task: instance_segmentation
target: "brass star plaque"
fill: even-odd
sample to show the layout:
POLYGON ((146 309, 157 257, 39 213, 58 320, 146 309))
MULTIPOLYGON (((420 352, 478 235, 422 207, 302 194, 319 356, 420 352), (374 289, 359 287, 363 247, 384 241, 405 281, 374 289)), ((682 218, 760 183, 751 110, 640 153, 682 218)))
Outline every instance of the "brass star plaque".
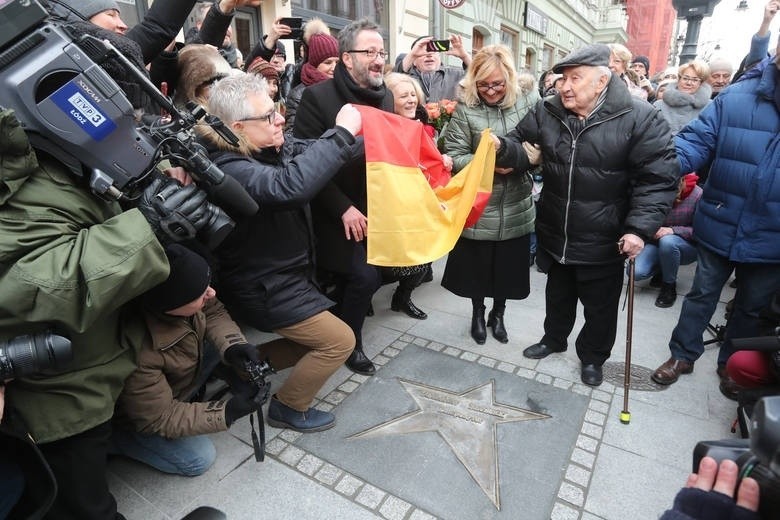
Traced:
POLYGON ((438 433, 449 446, 477 484, 494 504, 500 511, 500 499, 498 465, 498 454, 496 444, 496 428, 497 424, 550 418, 551 416, 495 402, 495 380, 460 393, 398 378, 400 383, 417 404, 419 409, 353 435, 349 438, 361 438, 430 431, 438 433))

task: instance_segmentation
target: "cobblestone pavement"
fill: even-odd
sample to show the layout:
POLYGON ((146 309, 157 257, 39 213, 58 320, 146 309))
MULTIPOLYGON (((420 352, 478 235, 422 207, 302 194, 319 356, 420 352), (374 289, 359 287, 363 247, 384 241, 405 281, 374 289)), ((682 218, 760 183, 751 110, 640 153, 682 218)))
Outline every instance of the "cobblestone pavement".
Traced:
MULTIPOLYGON (((219 453, 214 467, 198 478, 167 476, 128 459, 114 457, 110 464, 110 483, 122 513, 130 520, 179 519, 197 506, 209 505, 224 511, 230 519, 377 519, 402 520, 502 518, 608 520, 657 518, 668 507, 690 471, 692 450, 697 441, 736 437, 730 431, 737 407, 719 393, 715 368, 717 344, 710 345, 694 371, 667 389, 650 382, 648 374, 669 357, 667 343, 678 316, 684 293, 690 288, 694 266, 682 267, 678 283, 679 298, 674 306, 665 310, 653 306, 658 291, 638 282, 635 299, 629 400, 630 424, 618 420, 624 405, 626 309, 620 308, 618 337, 601 386, 594 389, 579 382, 579 363, 573 348, 539 361, 523 358, 521 349, 539 340, 543 331, 545 275, 531 269, 531 295, 524 301, 509 301, 505 317, 510 341, 504 345, 489 337, 485 345, 477 345, 469 336, 471 302, 446 292, 439 284, 444 262, 434 263, 435 280, 415 290, 413 301, 430 316, 422 322, 388 310, 393 287, 385 286, 374 297, 375 316, 367 318, 364 336, 366 352, 380 368, 373 379, 341 368, 318 394, 317 406, 337 414, 336 429, 308 435, 266 427, 267 455, 263 463, 254 462, 248 419, 241 419, 226 432, 212 436, 219 453), (441 430, 356 440, 354 434, 420 408, 402 389, 400 381, 409 379, 445 392, 461 393, 493 380, 495 403, 548 414, 553 419, 495 425, 496 467, 496 501, 477 479, 441 430)), ((725 302, 733 296, 733 289, 725 288, 713 322, 723 323, 725 302)), ((251 341, 261 342, 274 336, 247 329, 251 341)))

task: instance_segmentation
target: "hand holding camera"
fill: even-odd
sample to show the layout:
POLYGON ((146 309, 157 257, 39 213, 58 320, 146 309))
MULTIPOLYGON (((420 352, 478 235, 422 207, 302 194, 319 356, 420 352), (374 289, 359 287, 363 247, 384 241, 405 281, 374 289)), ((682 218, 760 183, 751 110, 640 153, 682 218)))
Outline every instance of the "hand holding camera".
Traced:
POLYGON ((168 243, 194 239, 198 231, 202 229, 209 221, 209 205, 206 199, 206 194, 195 185, 181 186, 176 180, 172 179, 159 177, 150 183, 144 191, 137 206, 149 223, 154 233, 163 244, 168 243))

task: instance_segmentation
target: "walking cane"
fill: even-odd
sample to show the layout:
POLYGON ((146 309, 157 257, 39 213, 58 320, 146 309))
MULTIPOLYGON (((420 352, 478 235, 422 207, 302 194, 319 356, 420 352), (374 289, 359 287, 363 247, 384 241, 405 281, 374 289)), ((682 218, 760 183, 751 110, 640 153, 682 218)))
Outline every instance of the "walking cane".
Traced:
POLYGON ((624 377, 624 394, 623 409, 620 414, 620 423, 625 424, 630 424, 630 413, 628 408, 631 362, 631 347, 632 339, 633 317, 634 289, 635 273, 635 261, 632 257, 629 262, 628 297, 627 323, 626 334, 626 347, 624 377))

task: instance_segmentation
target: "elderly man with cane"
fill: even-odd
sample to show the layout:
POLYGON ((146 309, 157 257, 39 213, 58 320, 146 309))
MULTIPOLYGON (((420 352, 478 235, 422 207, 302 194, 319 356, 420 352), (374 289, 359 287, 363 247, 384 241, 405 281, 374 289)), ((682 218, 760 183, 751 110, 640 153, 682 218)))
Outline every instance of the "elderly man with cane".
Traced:
POLYGON ((555 66, 553 72, 562 74, 559 94, 541 100, 506 137, 496 138, 497 166, 524 169, 530 167, 529 155, 521 143, 526 141, 541 149, 544 188, 538 204, 536 230, 539 241, 537 263, 547 274, 545 333, 540 341, 524 350, 524 357, 539 359, 567 349, 567 339, 574 326, 578 299, 584 305, 585 323, 575 342, 581 364, 581 381, 587 385, 598 386, 603 381, 602 366, 609 357, 616 337, 618 304, 623 283, 623 265, 625 258, 634 259, 664 220, 676 193, 678 170, 669 125, 648 103, 632 97, 625 86, 608 68, 610 51, 605 44, 593 44, 574 51, 555 66))

